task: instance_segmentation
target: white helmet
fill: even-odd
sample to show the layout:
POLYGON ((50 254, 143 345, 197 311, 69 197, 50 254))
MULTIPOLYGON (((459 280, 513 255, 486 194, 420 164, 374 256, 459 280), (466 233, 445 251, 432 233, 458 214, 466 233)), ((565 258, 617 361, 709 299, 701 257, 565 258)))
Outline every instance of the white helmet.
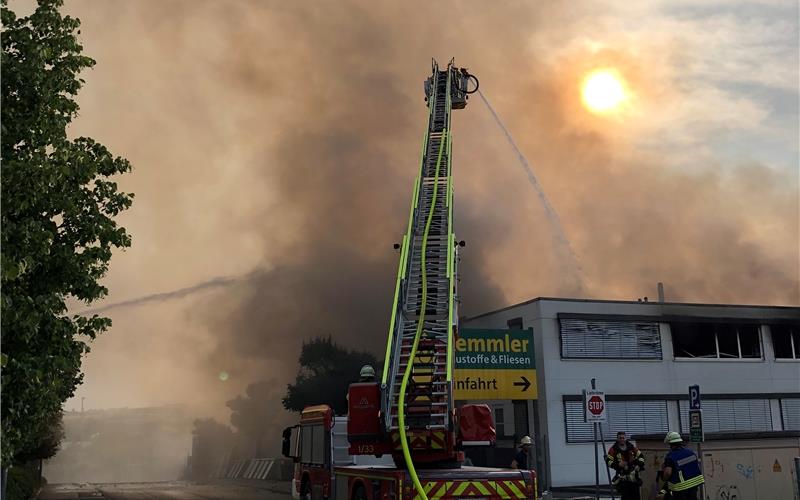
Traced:
POLYGON ((532 441, 530 437, 528 436, 523 436, 520 441, 520 445, 531 445, 532 443, 532 441))
POLYGON ((370 365, 365 365, 361 368, 360 373, 360 377, 363 378, 374 378, 375 376, 375 372, 374 368, 370 365))
POLYGON ((683 442, 683 440, 679 433, 674 431, 669 431, 671 432, 668 432, 664 439, 664 443, 670 444, 681 443, 683 442))

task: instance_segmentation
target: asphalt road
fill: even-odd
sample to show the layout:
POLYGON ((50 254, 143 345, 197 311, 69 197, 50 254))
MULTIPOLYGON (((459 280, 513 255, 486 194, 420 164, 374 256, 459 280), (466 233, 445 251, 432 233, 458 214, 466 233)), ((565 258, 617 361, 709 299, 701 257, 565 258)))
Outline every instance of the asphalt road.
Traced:
POLYGON ((162 482, 158 483, 83 484, 66 484, 48 485, 39 495, 38 500, 56 500, 79 499, 106 500, 291 500, 291 496, 285 491, 289 491, 280 483, 265 483, 257 487, 252 485, 230 484, 209 484, 199 485, 182 482, 162 482))

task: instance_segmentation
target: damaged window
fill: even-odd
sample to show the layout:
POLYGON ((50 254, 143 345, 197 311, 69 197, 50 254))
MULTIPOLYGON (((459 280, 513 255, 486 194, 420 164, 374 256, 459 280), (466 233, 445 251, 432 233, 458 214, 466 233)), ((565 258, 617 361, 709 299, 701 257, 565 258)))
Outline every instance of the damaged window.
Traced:
POLYGON ((590 320, 566 318, 560 318, 560 327, 561 353, 563 359, 595 358, 600 359, 662 359, 662 350, 659 326, 658 322, 644 322, 605 320, 590 320))
POLYGON ((800 325, 771 325, 770 328, 776 359, 800 359, 800 325))
POLYGON ((670 324, 672 333, 675 357, 682 358, 734 359, 761 359, 762 353, 758 325, 729 323, 687 323, 679 322, 670 324))

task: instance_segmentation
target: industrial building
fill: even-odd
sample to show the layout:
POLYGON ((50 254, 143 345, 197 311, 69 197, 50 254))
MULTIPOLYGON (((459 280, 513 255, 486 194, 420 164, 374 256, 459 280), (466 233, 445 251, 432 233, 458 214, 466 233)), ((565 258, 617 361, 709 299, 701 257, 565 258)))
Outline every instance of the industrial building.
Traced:
MULTIPOLYGON (((608 422, 602 426, 607 448, 618 430, 625 431, 643 446, 651 449, 648 466, 651 470, 658 466, 665 446, 660 441, 670 429, 688 435, 688 386, 697 384, 701 387, 706 461, 719 460, 718 473, 723 467, 724 453, 706 452, 713 449, 746 449, 750 466, 743 457, 738 465, 745 468, 743 474, 736 474, 736 466, 723 487, 735 487, 741 493, 757 488, 757 471, 770 471, 769 480, 792 489, 792 456, 800 456, 800 307, 694 304, 681 303, 540 298, 462 320, 461 329, 530 329, 535 350, 536 400, 486 400, 494 409, 498 436, 497 450, 488 453, 491 458, 506 460, 517 438, 530 433, 535 442, 534 461, 543 488, 553 488, 595 484, 593 428, 583 420, 582 390, 590 388, 591 379, 596 379, 598 389, 605 391, 608 422), (763 456, 748 450, 767 450, 763 456)), ((706 488, 715 487, 713 472, 706 488)))

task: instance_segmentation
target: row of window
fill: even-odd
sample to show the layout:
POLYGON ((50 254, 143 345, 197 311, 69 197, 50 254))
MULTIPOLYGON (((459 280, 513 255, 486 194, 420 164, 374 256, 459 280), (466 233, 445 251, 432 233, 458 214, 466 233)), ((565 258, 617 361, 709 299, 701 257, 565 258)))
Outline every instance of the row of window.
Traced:
MULTIPOLYGON (((704 399, 702 403, 703 411, 703 427, 705 433, 732 432, 761 432, 774 430, 769 399, 704 399)), ((618 431, 625 431, 628 435, 665 434, 669 431, 668 414, 668 405, 675 402, 664 400, 630 401, 606 401, 607 421, 601 425, 603 439, 612 440, 618 431)), ((593 425, 584 421, 583 404, 580 400, 569 400, 564 402, 567 443, 593 442, 593 425)), ((780 399, 782 430, 800 430, 800 397, 780 399)), ((688 401, 679 400, 680 430, 683 434, 689 432, 688 415, 688 401)))
MULTIPOLYGON (((597 320, 562 318, 560 322, 561 354, 564 359, 662 359, 662 346, 658 322, 597 320)), ((670 322, 675 358, 702 359, 761 359, 763 355, 759 325, 752 324, 698 322, 670 322)), ((800 360, 800 324, 777 324, 769 326, 776 359, 791 359, 800 360)))

